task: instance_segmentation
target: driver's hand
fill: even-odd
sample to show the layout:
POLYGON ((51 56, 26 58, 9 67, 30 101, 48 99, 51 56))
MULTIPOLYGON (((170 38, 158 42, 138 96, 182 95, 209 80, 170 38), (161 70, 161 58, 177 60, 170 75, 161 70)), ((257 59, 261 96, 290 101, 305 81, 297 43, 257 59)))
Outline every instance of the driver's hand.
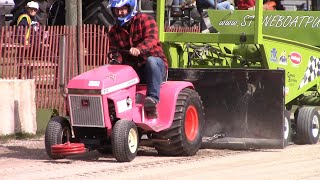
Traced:
POLYGON ((141 52, 139 52, 141 51, 137 48, 132 47, 132 49, 131 47, 129 51, 131 55, 135 56, 139 56, 141 52))

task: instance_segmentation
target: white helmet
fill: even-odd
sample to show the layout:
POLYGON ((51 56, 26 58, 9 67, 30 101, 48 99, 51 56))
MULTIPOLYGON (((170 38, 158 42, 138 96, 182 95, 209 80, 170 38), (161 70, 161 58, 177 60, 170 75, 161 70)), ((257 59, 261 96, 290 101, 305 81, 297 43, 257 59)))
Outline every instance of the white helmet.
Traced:
POLYGON ((39 10, 39 4, 38 3, 34 1, 29 1, 31 2, 28 2, 26 7, 29 8, 34 8, 38 10, 39 10))

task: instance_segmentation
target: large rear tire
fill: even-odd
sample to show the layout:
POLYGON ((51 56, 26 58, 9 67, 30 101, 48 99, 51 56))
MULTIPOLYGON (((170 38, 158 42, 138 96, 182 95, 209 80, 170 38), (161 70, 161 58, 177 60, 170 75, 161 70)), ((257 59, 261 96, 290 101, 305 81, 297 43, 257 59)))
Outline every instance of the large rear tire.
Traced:
POLYGON ((106 27, 110 27, 114 22, 114 18, 113 18, 111 10, 108 8, 107 7, 109 0, 103 0, 101 1, 86 1, 86 4, 84 4, 83 21, 84 24, 96 24, 103 25, 106 27))
POLYGON ((179 94, 176 104, 176 108, 173 122, 171 126, 168 130, 164 131, 154 134, 155 138, 164 140, 155 143, 155 148, 160 155, 173 156, 190 156, 195 155, 198 151, 201 145, 203 133, 204 121, 204 112, 202 102, 197 92, 191 89, 186 88, 182 90, 179 94), (169 139, 169 142, 165 141, 169 139))
POLYGON ((47 125, 46 131, 45 134, 45 148, 47 153, 50 158, 55 159, 63 159, 64 157, 65 156, 57 155, 53 155, 51 152, 51 146, 54 145, 59 144, 63 144, 67 142, 70 142, 71 138, 71 128, 69 123, 67 119, 63 117, 59 116, 57 116, 52 118, 51 118, 47 125))
POLYGON ((297 111, 296 128, 295 140, 293 141, 297 144, 315 144, 318 142, 319 138, 319 126, 320 122, 319 118, 319 114, 315 107, 302 107, 297 111))
POLYGON ((118 120, 113 127, 111 140, 112 142, 112 151, 114 156, 118 162, 129 162, 133 160, 137 155, 138 149, 139 136, 137 128, 134 122, 127 120, 118 120))

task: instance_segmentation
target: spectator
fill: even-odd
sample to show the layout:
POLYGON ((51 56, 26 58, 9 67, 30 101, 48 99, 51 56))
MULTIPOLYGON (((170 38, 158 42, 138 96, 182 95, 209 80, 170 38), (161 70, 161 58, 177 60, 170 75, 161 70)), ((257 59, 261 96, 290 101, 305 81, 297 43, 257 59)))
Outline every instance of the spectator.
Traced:
POLYGON ((22 42, 25 44, 30 44, 30 36, 32 33, 32 31, 37 32, 39 29, 40 25, 36 17, 37 12, 39 9, 39 5, 38 3, 34 1, 29 1, 31 2, 28 2, 25 9, 22 14, 18 17, 17 22, 17 26, 21 26, 25 28, 23 30, 25 31, 22 36, 24 37, 18 39, 21 44, 20 40, 22 39, 22 42))
POLYGON ((276 10, 276 3, 273 1, 268 1, 263 4, 263 9, 266 10, 276 10))
MULTIPOLYGON (((19 27, 17 32, 18 38, 17 36, 17 41, 25 45, 32 45, 33 47, 30 51, 30 57, 35 57, 43 50, 41 45, 39 48, 40 38, 39 33, 40 25, 36 17, 36 15, 39 9, 39 5, 38 3, 34 1, 29 1, 31 2, 28 2, 25 8, 16 21, 16 25, 19 27), (33 35, 36 33, 38 34, 31 38, 31 35, 33 35)), ((18 51, 18 55, 16 56, 21 60, 17 60, 21 63, 23 63, 25 59, 24 55, 25 55, 24 51, 18 51)), ((21 79, 22 77, 22 67, 18 65, 18 78, 21 79)), ((46 39, 49 33, 45 32, 42 34, 42 38, 46 39)), ((34 77, 26 77, 30 79, 34 77)), ((25 46, 24 48, 21 50, 25 50, 25 46)))
POLYGON ((255 0, 238 0, 237 3, 238 10, 243 10, 254 9, 255 5, 255 0))
POLYGON ((185 1, 183 0, 166 0, 166 6, 170 8, 172 6, 175 6, 173 7, 172 7, 172 11, 171 15, 174 16, 181 16, 182 14, 181 8, 177 7, 178 6, 184 4, 185 1))
POLYGON ((231 4, 229 1, 217 0, 217 6, 215 6, 215 0, 197 0, 197 7, 198 5, 204 8, 206 7, 209 8, 215 9, 215 8, 219 10, 234 10, 234 6, 232 5, 231 4))
MULTIPOLYGON (((254 10, 255 8, 255 0, 238 0, 238 9, 241 10, 254 10)), ((268 0, 264 2, 263 7, 264 10, 276 10, 277 5, 275 1, 268 0)))

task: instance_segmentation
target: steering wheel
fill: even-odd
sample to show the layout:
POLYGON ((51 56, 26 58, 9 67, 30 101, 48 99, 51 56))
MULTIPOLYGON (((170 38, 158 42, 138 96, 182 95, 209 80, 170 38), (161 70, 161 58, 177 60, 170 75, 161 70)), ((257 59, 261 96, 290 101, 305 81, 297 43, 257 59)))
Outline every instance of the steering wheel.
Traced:
POLYGON ((120 54, 121 52, 128 53, 129 55, 129 50, 113 50, 109 52, 108 52, 107 56, 109 61, 108 62, 109 64, 113 64, 117 65, 122 64, 118 59, 119 56, 120 58, 121 54, 120 54))

